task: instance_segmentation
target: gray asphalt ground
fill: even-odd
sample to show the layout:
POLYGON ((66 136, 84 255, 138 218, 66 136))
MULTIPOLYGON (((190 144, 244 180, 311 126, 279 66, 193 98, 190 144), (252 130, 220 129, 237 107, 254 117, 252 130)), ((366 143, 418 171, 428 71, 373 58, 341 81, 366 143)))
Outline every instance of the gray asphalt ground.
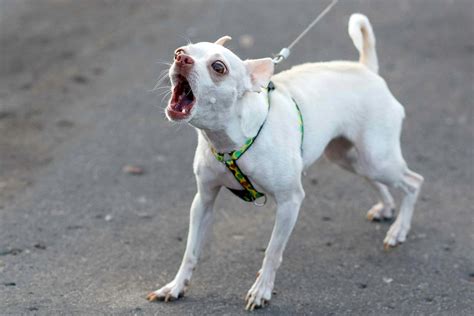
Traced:
MULTIPOLYGON (((213 232, 186 297, 171 304, 146 302, 145 295, 173 278, 184 252, 189 207, 196 190, 191 166, 197 137, 191 127, 170 124, 164 117, 160 91, 150 92, 166 62, 170 61, 175 48, 187 41, 212 41, 227 33, 235 38, 228 46, 243 58, 263 58, 287 45, 328 2, 314 1, 180 1, 0 0, 0 315, 245 315, 243 297, 253 282, 274 222, 274 203, 260 209, 242 202, 223 189, 220 195, 213 232), (127 165, 140 166, 145 172, 141 175, 126 174, 121 169, 127 165)), ((271 306, 254 314, 294 315, 474 315, 474 173, 473 162, 474 5, 471 0, 343 1, 296 47, 290 59, 280 69, 302 62, 358 58, 346 31, 349 14, 359 11, 369 16, 376 33, 381 72, 396 97, 407 107, 403 138, 404 154, 411 168, 424 175, 426 180, 413 220, 412 231, 405 245, 385 253, 381 243, 390 224, 368 222, 364 215, 376 199, 364 181, 323 160, 310 169, 303 181, 307 196, 278 274, 271 306)))

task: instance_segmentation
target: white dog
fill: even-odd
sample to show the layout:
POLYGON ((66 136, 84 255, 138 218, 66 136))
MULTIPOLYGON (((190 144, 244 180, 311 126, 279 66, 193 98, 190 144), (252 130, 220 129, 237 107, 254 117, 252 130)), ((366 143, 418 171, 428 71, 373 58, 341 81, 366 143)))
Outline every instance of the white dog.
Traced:
POLYGON ((198 142, 194 163, 197 186, 197 193, 191 206, 189 231, 185 254, 178 272, 173 281, 148 295, 148 300, 171 300, 182 296, 187 289, 207 232, 211 226, 214 202, 221 187, 226 187, 248 201, 263 198, 264 194, 274 198, 277 205, 275 224, 262 266, 246 298, 246 308, 251 310, 265 305, 271 298, 276 272, 282 260, 283 251, 297 219, 300 207, 305 195, 301 181, 302 172, 323 154, 340 166, 369 180, 380 196, 380 201, 367 212, 370 220, 393 217, 394 202, 388 188, 400 188, 404 194, 399 214, 384 239, 384 246, 388 248, 404 242, 410 227, 414 206, 423 181, 423 176, 409 170, 400 150, 400 138, 404 109, 391 93, 383 79, 379 76, 374 35, 368 19, 360 14, 353 14, 349 22, 349 33, 360 54, 359 62, 340 61, 303 64, 273 76, 274 64, 270 58, 244 61, 222 45, 231 37, 222 37, 214 43, 204 42, 188 45, 177 49, 169 72, 173 93, 166 110, 169 120, 186 122, 198 129, 198 142))

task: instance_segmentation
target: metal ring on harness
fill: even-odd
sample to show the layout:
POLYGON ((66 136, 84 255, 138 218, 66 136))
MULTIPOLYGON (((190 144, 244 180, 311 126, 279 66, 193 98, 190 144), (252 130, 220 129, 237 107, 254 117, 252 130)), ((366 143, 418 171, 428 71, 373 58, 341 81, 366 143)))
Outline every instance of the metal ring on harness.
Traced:
POLYGON ((267 201, 267 197, 268 196, 264 195, 261 197, 265 199, 264 200, 263 203, 258 203, 256 199, 253 203, 253 204, 258 207, 261 207, 265 205, 267 201))

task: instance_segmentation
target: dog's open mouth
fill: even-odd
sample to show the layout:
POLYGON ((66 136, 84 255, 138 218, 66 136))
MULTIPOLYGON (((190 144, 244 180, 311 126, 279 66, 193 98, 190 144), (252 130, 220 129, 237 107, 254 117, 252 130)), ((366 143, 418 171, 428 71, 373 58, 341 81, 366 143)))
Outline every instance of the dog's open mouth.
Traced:
POLYGON ((174 120, 179 120, 187 118, 190 114, 192 108, 196 100, 190 85, 187 79, 181 75, 177 75, 177 82, 173 90, 171 99, 169 104, 167 108, 167 112, 170 117, 174 120))

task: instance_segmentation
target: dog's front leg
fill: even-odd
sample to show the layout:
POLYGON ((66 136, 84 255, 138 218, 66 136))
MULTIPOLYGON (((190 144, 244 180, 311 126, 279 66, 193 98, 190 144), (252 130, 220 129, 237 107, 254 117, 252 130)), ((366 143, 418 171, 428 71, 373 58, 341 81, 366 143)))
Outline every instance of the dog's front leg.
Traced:
POLYGON ((192 274, 199 257, 199 255, 205 240, 205 236, 212 222, 213 216, 213 210, 215 199, 219 190, 218 187, 211 188, 198 184, 198 192, 195 196, 191 207, 190 214, 189 230, 186 248, 181 265, 173 281, 164 286, 160 289, 148 294, 147 298, 149 301, 162 300, 167 302, 183 296, 189 285, 192 274))
POLYGON ((266 250, 262 266, 257 275, 257 279, 249 291, 246 297, 246 310, 252 310, 257 307, 262 307, 271 300, 272 292, 276 272, 281 263, 284 249, 296 222, 301 204, 304 197, 304 192, 300 184, 298 189, 290 193, 287 192, 276 197, 277 205, 277 212, 274 226, 270 241, 266 250))

